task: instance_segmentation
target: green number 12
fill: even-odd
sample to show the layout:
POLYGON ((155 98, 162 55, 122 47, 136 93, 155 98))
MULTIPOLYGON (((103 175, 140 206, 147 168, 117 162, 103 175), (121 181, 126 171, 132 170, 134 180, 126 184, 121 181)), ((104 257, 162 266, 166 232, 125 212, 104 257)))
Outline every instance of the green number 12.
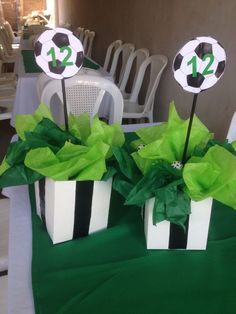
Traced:
MULTIPOLYGON (((215 71, 211 70, 210 69, 210 68, 214 61, 214 57, 213 54, 205 54, 202 60, 204 61, 208 59, 209 59, 208 63, 204 69, 202 73, 203 76, 205 76, 213 73, 215 71)), ((192 65, 192 77, 197 77, 197 58, 198 57, 194 56, 189 61, 187 64, 188 65, 192 65)))
MULTIPOLYGON (((73 65, 73 62, 69 61, 70 58, 72 54, 72 50, 69 46, 65 46, 60 48, 60 52, 63 53, 65 50, 67 53, 63 60, 62 61, 61 66, 65 66, 64 67, 73 65)), ((48 57, 50 54, 52 58, 52 65, 53 67, 57 67, 57 61, 55 53, 55 50, 53 46, 47 53, 48 57)))

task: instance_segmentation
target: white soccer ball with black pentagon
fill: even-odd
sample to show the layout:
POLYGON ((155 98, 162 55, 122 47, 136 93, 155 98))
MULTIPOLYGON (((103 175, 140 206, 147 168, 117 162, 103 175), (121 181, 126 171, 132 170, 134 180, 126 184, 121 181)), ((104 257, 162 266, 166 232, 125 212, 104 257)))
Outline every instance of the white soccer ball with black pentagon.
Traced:
POLYGON ((74 36, 72 32, 66 29, 62 28, 54 28, 56 29, 47 30, 41 34, 35 44, 34 48, 35 58, 37 63, 47 75, 55 79, 61 79, 71 77, 75 75, 79 70, 82 66, 84 57, 83 47, 79 39, 74 36))
POLYGON ((173 68, 174 76, 176 80, 182 87, 185 90, 192 93, 198 93, 207 89, 213 86, 219 80, 223 73, 225 68, 226 60, 226 55, 224 49, 220 43, 216 40, 211 37, 197 37, 186 44, 182 48, 177 54, 174 59, 173 64, 173 68))

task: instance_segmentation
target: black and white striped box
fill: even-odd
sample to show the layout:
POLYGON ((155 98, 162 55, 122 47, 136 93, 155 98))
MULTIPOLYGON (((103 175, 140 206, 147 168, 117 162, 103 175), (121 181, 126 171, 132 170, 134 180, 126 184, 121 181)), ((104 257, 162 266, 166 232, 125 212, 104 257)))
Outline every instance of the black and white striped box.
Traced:
POLYGON ((190 214, 186 224, 186 233, 181 227, 171 223, 167 221, 163 221, 157 224, 158 225, 153 225, 153 208, 155 200, 154 198, 147 200, 145 205, 144 222, 144 230, 145 232, 147 249, 175 249, 198 250, 205 250, 207 245, 208 233, 210 221, 213 198, 208 198, 199 202, 191 201, 191 214, 190 214))
POLYGON ((35 190, 37 214, 41 217, 54 244, 86 236, 100 230, 107 228, 110 204, 112 184, 112 179, 105 181, 55 181, 49 178, 45 178, 35 183, 35 190))

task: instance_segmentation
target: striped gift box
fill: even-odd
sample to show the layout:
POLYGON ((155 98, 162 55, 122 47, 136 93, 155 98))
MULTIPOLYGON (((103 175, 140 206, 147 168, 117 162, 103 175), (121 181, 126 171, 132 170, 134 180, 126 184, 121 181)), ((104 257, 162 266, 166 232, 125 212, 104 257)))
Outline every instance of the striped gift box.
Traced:
POLYGON ((82 237, 86 236, 100 230, 107 228, 110 204, 112 184, 112 179, 105 181, 55 181, 49 178, 45 178, 35 183, 35 192, 37 213, 41 218, 44 223, 53 243, 54 244, 82 237))
POLYGON ((212 204, 213 198, 208 198, 198 202, 191 201, 191 213, 186 223, 186 231, 184 232, 183 228, 167 221, 163 221, 157 224, 158 225, 153 225, 153 208, 155 200, 154 197, 146 202, 144 211, 144 228, 145 232, 147 249, 175 249, 198 250, 205 250, 207 245, 208 233, 209 228, 212 204))

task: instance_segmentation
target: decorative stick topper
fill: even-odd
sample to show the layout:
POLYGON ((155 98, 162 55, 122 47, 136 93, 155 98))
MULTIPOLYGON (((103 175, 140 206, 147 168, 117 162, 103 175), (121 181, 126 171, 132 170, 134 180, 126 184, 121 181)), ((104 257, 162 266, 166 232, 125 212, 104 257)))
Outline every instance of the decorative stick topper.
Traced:
POLYGON ((211 37, 197 37, 190 41, 183 46, 177 54, 174 59, 173 64, 173 68, 174 76, 176 80, 180 85, 185 90, 192 93, 197 94, 213 86, 220 78, 224 72, 226 61, 226 55, 223 46, 216 40, 211 37))
POLYGON ((74 36, 72 32, 66 29, 62 28, 54 28, 56 29, 47 30, 41 34, 35 44, 35 58, 37 63, 47 75, 55 79, 62 79, 74 76, 78 72, 81 67, 83 63, 84 55, 83 47, 79 39, 74 36))

